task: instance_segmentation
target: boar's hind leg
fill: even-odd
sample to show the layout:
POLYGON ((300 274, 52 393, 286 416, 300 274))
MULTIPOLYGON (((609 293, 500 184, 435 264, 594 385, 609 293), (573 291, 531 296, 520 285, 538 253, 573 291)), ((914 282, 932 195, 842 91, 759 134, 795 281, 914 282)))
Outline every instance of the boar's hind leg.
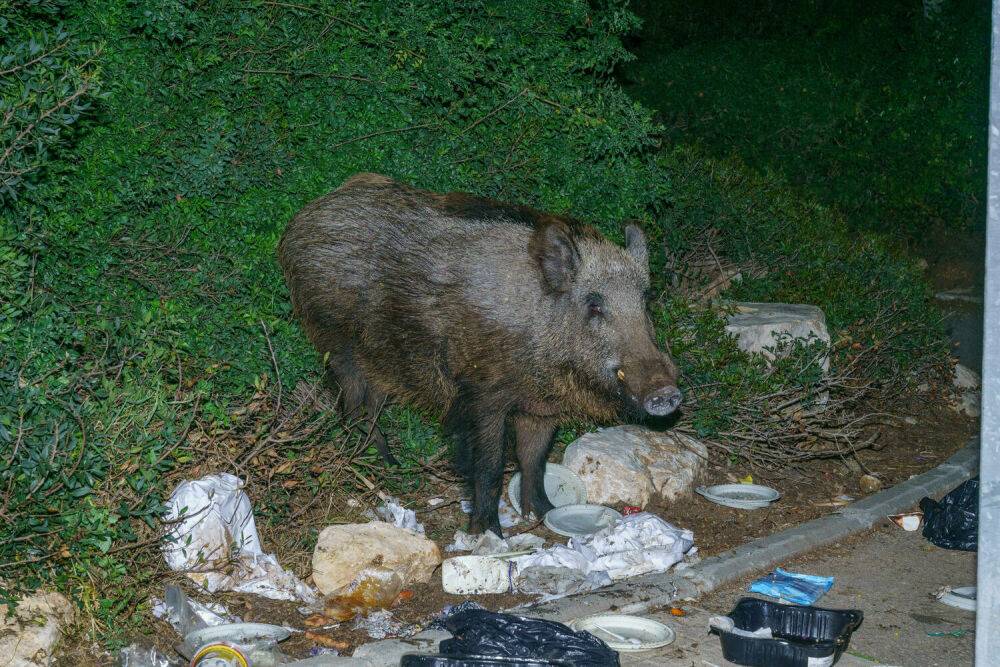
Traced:
POLYGON ((460 469, 472 487, 473 497, 473 506, 469 524, 469 532, 475 534, 490 530, 502 538, 502 531, 499 521, 498 510, 506 453, 505 412, 492 409, 477 408, 475 404, 458 398, 451 407, 445 420, 446 430, 454 439, 460 469))
POLYGON ((544 490, 544 468, 556 427, 555 420, 519 414, 512 419, 516 438, 516 453, 521 471, 521 495, 522 515, 527 516, 529 512, 533 512, 537 518, 542 518, 553 506, 544 490))
POLYGON ((367 438, 389 466, 397 466, 398 462, 392 454, 377 422, 379 412, 385 400, 385 395, 375 390, 368 382, 349 354, 343 354, 335 358, 331 356, 328 363, 328 379, 332 387, 339 390, 342 415, 345 419, 364 418, 369 419, 367 438))

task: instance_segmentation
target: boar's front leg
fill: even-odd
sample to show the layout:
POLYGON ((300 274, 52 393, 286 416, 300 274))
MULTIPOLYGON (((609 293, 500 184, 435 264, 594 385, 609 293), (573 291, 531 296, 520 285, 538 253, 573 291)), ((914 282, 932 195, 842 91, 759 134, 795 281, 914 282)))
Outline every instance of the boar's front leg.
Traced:
POLYGON ((503 534, 499 521, 498 509, 501 492, 506 454, 505 447, 505 429, 506 415, 501 412, 489 412, 477 411, 475 429, 472 442, 474 467, 472 473, 474 494, 473 499, 473 509, 470 521, 470 532, 475 534, 490 530, 502 538, 503 534))
POLYGON ((553 506, 544 489, 544 468, 557 424, 553 419, 517 413, 512 420, 516 438, 516 453, 521 471, 521 497, 522 513, 525 517, 532 511, 537 518, 542 518, 553 506))

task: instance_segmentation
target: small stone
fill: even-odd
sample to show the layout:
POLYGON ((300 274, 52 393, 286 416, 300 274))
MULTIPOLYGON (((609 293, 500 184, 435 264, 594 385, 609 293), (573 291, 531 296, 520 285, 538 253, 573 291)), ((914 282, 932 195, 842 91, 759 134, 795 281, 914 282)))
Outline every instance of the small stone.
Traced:
POLYGON ((325 595, 338 592, 351 583, 362 570, 371 567, 381 568, 397 573, 405 585, 428 582, 434 570, 442 561, 438 545, 423 536, 385 522, 374 521, 366 524, 350 524, 329 526, 321 530, 313 556, 313 581, 319 591, 325 595))
POLYGON ((53 654, 62 635, 64 627, 75 619, 75 609, 65 596, 54 592, 40 592, 34 595, 21 599, 13 613, 9 615, 7 605, 0 605, 0 655, 5 666, 18 667, 40 667, 52 664, 53 654))
POLYGON ((978 391, 967 390, 960 397, 955 408, 958 412, 977 419, 981 413, 981 397, 978 391))
POLYGON ((565 453, 562 463, 582 479, 588 490, 588 502, 609 505, 620 504, 646 506, 655 494, 671 501, 688 492, 703 469, 707 458, 707 449, 704 444, 686 435, 675 432, 657 432, 634 426, 622 426, 602 429, 585 435, 570 444, 565 453))
POLYGON ((981 381, 979 374, 960 363, 955 365, 954 370, 953 385, 959 389, 978 389, 980 385, 981 381))
POLYGON ((910 416, 905 416, 902 420, 905 424, 910 425, 916 425, 918 424, 918 420, 914 417, 910 416))
MULTIPOLYGON (((738 310, 727 318, 726 332, 737 338, 740 349, 751 354, 762 354, 769 360, 775 359, 775 348, 786 340, 820 341, 825 344, 831 343, 823 311, 815 306, 804 304, 760 303, 747 302, 734 304, 738 310)), ((829 357, 823 359, 823 371, 829 370, 829 357)))
POLYGON ((882 488, 882 484, 881 480, 874 476, 869 474, 865 474, 859 480, 859 486, 862 493, 868 495, 878 492, 882 488))

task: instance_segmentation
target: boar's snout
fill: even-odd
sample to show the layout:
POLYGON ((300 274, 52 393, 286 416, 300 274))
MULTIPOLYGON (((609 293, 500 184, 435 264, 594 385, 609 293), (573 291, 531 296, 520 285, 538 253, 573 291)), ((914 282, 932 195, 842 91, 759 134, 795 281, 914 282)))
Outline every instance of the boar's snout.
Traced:
POLYGON ((643 408, 650 415, 660 417, 668 415, 675 411, 680 405, 682 401, 682 394, 678 388, 673 386, 666 386, 655 390, 646 396, 643 402, 643 408))

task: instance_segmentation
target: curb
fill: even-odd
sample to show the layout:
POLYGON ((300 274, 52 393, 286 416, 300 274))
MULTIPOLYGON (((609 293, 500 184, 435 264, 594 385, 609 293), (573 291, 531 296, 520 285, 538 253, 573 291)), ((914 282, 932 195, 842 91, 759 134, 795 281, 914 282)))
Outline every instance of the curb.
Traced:
POLYGON ((979 438, 974 438, 961 449, 937 467, 890 488, 856 502, 831 515, 819 518, 716 555, 692 566, 663 573, 633 578, 590 593, 567 597, 533 606, 521 606, 509 611, 530 612, 531 616, 564 622, 587 615, 612 611, 620 613, 642 614, 685 598, 696 599, 731 581, 753 572, 770 568, 786 560, 869 529, 890 515, 903 512, 915 506, 923 497, 942 495, 976 474, 979 466, 979 438))

